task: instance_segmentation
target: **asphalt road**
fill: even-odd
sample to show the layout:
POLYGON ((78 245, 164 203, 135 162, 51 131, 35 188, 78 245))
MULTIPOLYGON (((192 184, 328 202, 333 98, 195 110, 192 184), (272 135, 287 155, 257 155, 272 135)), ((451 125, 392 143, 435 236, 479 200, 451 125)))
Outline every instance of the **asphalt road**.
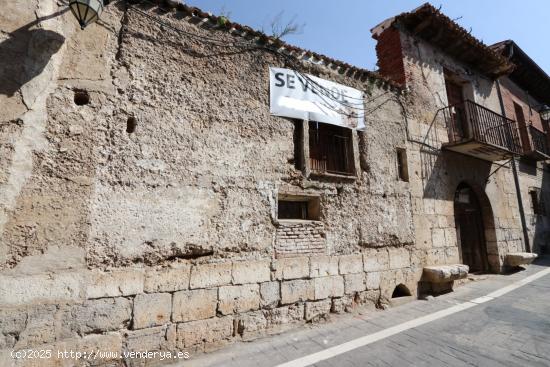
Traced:
POLYGON ((531 265, 527 270, 511 275, 493 275, 484 280, 473 282, 458 288, 455 292, 427 301, 416 301, 385 311, 361 315, 337 317, 333 322, 262 339, 251 343, 239 343, 228 347, 221 351, 189 360, 185 365, 194 367, 213 366, 263 367, 285 365, 285 367, 310 365, 319 367, 378 366, 550 366, 550 273, 496 298, 472 305, 470 301, 515 284, 519 281, 548 268, 549 264, 531 265), (405 328, 390 336, 351 350, 340 353, 339 349, 342 344, 353 342, 367 335, 377 335, 405 324, 454 307, 459 304, 468 304, 469 308, 414 327, 405 328), (301 358, 328 350, 336 350, 335 356, 323 359, 313 364, 300 364, 301 358))

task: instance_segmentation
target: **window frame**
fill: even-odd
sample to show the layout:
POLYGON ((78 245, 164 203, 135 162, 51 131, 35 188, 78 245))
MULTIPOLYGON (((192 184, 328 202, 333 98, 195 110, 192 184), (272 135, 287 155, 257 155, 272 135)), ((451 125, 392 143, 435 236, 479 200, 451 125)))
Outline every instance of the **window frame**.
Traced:
POLYGON ((399 180, 405 182, 409 182, 410 178, 409 176, 408 161, 407 153, 406 148, 397 147, 396 149, 397 161, 397 175, 399 180))
POLYGON ((320 221, 321 213, 321 209, 320 196, 316 195, 312 195, 288 194, 282 193, 278 195, 277 204, 277 211, 276 216, 277 220, 281 222, 288 221, 320 221), (295 202, 304 203, 307 205, 306 214, 306 218, 281 218, 280 213, 281 206, 280 205, 281 202, 295 202))
POLYGON ((356 180, 361 172, 359 162, 359 154, 358 135, 355 129, 348 128, 320 122, 305 120, 299 120, 301 123, 301 148, 302 156, 300 161, 303 174, 307 177, 323 177, 340 179, 345 180, 356 180), (328 126, 328 130, 345 129, 349 138, 349 144, 347 149, 350 155, 350 156, 347 160, 350 167, 350 173, 341 172, 337 172, 329 170, 322 171, 313 169, 311 159, 310 130, 310 123, 314 123, 328 126))

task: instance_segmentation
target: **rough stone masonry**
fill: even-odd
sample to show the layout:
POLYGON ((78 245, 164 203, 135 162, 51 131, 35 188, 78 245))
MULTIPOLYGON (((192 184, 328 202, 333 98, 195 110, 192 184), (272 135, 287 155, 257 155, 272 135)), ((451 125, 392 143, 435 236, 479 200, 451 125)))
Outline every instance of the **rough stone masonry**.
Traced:
MULTIPOLYGON (((349 312, 360 304, 374 309, 388 307, 398 285, 416 297, 424 266, 461 263, 453 215, 453 196, 457 181, 469 177, 481 182, 491 165, 467 158, 452 172, 442 163, 453 159, 445 155, 434 161, 406 138, 408 134, 423 137, 436 110, 424 84, 408 92, 383 76, 333 60, 297 49, 287 54, 276 51, 279 43, 244 26, 225 23, 194 8, 164 2, 135 9, 112 1, 99 22, 81 32, 65 5, 43 0, 2 2, 0 18, 0 230, 0 366, 30 366, 37 361, 11 358, 12 350, 37 349, 120 352, 139 351, 208 351, 233 341, 253 338, 329 317, 330 313, 349 312), (352 175, 315 175, 309 166, 309 123, 269 115, 268 67, 292 68, 365 91, 366 132, 351 132, 352 175), (318 205, 317 217, 310 220, 280 220, 277 202, 283 198, 318 205), (406 148, 410 180, 400 180, 396 151, 406 148)), ((519 250, 519 226, 509 169, 502 169, 486 187, 494 212, 491 270, 500 271, 506 253, 519 250)), ((40 360, 39 366, 78 365, 134 366, 167 362, 114 357, 93 361, 40 360)), ((414 81, 422 72, 412 57, 404 68, 414 81)), ((404 42, 404 52, 412 52, 413 44, 404 42)))

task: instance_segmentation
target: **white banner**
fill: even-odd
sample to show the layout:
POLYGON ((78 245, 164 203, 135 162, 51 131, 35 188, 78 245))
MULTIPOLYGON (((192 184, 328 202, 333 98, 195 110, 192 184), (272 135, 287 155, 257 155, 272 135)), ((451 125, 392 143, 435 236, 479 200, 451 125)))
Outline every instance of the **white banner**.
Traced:
POLYGON ((270 111, 272 115, 322 122, 361 130, 365 128, 364 117, 364 95, 362 91, 320 78, 288 69, 270 67, 270 111))

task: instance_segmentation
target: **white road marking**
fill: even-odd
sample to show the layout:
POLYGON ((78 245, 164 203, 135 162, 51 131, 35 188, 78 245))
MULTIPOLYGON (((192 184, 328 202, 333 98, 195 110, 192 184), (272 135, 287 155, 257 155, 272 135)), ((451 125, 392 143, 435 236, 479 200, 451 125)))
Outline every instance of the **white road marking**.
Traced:
POLYGON ((314 364, 348 352, 405 331, 471 308, 483 303, 490 301, 536 280, 546 275, 550 274, 550 268, 548 268, 486 295, 472 300, 461 303, 443 310, 414 319, 386 329, 350 341, 306 356, 281 364, 275 367, 306 367, 314 364))

